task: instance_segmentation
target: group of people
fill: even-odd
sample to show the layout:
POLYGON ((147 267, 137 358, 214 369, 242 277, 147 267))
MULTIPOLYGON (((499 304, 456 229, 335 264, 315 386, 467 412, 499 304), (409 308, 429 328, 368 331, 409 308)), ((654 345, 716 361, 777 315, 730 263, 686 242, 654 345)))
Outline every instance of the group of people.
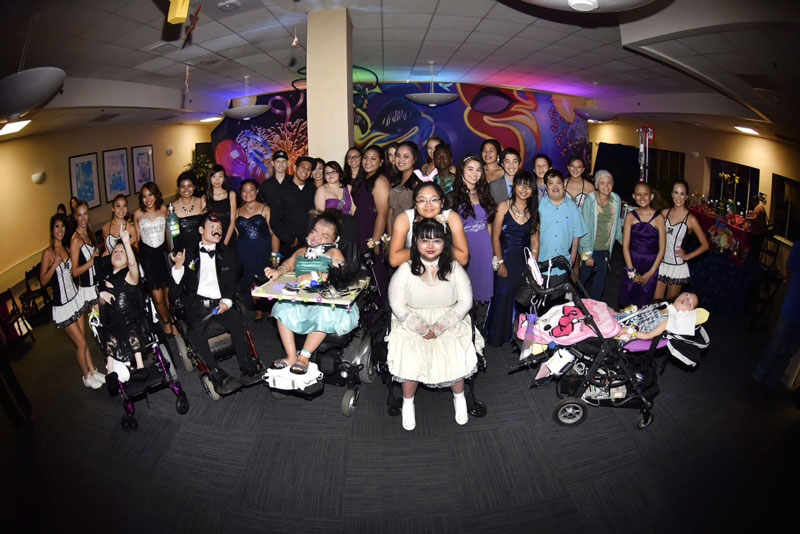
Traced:
MULTIPOLYGON (((205 196, 196 196, 196 176, 186 171, 177 178, 178 196, 171 206, 181 231, 172 243, 167 221, 170 214, 157 185, 152 181, 141 187, 138 210, 130 218, 125 196, 112 200, 112 219, 103 227, 105 268, 89 222, 88 205, 79 202, 74 211, 75 231, 66 241, 68 220, 58 213, 51 220, 51 245, 42 255, 41 280, 52 285, 57 300, 52 312, 56 326, 65 329, 74 343, 84 386, 99 388, 104 376, 94 365, 85 337, 84 314, 99 305, 129 319, 119 300, 135 304, 129 293, 132 286, 149 293, 168 336, 175 331, 169 303, 183 305, 191 343, 207 363, 219 393, 226 394, 261 378, 246 354, 243 313, 234 305, 236 292, 257 323, 271 312, 286 354, 271 364, 297 374, 307 373, 310 357, 328 334, 349 332, 359 323, 359 310, 281 301, 270 308, 250 296, 253 284, 262 276, 272 279, 292 271, 300 279, 325 280, 330 269, 372 250, 379 307, 387 304, 393 314, 388 353, 389 370, 403 385, 403 428, 415 427, 414 397, 418 384, 452 388, 456 422, 468 422, 463 381, 476 371, 477 355, 484 343, 498 347, 511 340, 515 318, 520 311, 514 297, 529 257, 541 262, 564 255, 597 300, 601 299, 614 242, 622 242, 627 272, 620 295, 621 306, 647 304, 655 297, 675 297, 690 277, 686 262, 709 247, 702 231, 686 206, 686 182, 677 182, 672 191, 673 208, 658 213, 651 205, 653 194, 646 182, 635 185, 635 209, 626 213, 609 171, 596 171, 593 182, 584 177, 585 164, 579 157, 569 160, 566 179, 545 154, 534 157, 533 172, 523 171, 520 153, 493 140, 484 141, 479 155, 465 155, 454 167, 452 151, 440 138, 430 138, 424 145, 425 163, 416 144, 408 141, 386 147, 349 148, 342 163, 301 156, 290 175, 288 154, 279 150, 272 155, 272 175, 262 183, 246 178, 236 195, 221 166, 210 169, 205 196), (242 377, 230 376, 216 364, 204 334, 210 315, 232 333, 242 377), (680 247, 687 232, 696 233, 702 245, 689 254, 680 247), (299 351, 294 334, 307 336, 299 351)), ((106 344, 107 371, 115 370, 115 360, 141 367, 142 334, 119 319, 108 321, 113 346, 106 344)), ((555 268, 548 274, 551 286, 563 282, 570 274, 555 268)))

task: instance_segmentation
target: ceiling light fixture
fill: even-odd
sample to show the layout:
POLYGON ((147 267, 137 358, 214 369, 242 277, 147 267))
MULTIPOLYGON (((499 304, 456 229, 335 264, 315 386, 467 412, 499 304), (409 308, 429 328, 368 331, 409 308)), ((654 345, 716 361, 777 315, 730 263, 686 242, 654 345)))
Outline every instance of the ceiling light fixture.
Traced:
POLYGON ((572 9, 576 11, 583 12, 587 12, 596 10, 599 6, 599 5, 597 0, 568 0, 567 5, 572 9))
POLYGON ((208 117, 200 120, 199 122, 205 123, 218 121, 222 119, 223 117, 218 116, 214 116, 212 117, 208 117))
POLYGON ((266 112, 272 107, 268 105, 260 105, 256 104, 256 97, 249 96, 249 75, 244 75, 245 85, 245 96, 231 100, 231 108, 222 111, 226 117, 238 120, 249 120, 266 112))
POLYGON ((457 93, 435 93, 434 86, 434 61, 428 61, 430 73, 430 92, 424 93, 414 93, 406 94, 405 97, 418 104, 434 107, 452 102, 460 97, 457 93))
POLYGON ((574 111, 579 116, 587 120, 591 120, 597 122, 604 122, 611 121, 617 118, 617 113, 602 109, 596 107, 597 99, 597 89, 598 83, 594 81, 594 93, 595 91, 594 105, 590 107, 576 107, 574 111))
POLYGON ((736 129, 741 132, 744 133, 752 135, 759 135, 759 133, 755 130, 751 128, 742 126, 735 126, 735 130, 736 129))
POLYGON ((0 136, 15 133, 21 130, 27 126, 31 121, 29 120, 21 120, 23 121, 10 122, 4 125, 0 131, 0 136))

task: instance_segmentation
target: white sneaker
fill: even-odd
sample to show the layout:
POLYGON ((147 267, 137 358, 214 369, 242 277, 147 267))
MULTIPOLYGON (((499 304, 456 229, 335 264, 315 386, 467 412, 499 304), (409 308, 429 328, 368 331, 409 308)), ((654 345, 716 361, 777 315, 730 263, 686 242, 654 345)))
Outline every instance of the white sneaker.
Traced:
POLYGON ((105 384, 105 374, 104 374, 100 372, 95 368, 91 375, 95 380, 102 384, 105 384))
POLYGON ((91 374, 86 377, 82 377, 83 385, 87 388, 94 389, 98 389, 102 387, 102 384, 98 381, 91 374))
POLYGON ((462 393, 453 395, 453 399, 455 411, 455 421, 460 425, 465 425, 468 421, 468 416, 467 405, 465 395, 462 391, 462 393))
POLYGON ((415 426, 415 412, 414 401, 413 397, 410 399, 403 398, 402 411, 401 409, 402 424, 403 428, 408 431, 414 430, 415 426))

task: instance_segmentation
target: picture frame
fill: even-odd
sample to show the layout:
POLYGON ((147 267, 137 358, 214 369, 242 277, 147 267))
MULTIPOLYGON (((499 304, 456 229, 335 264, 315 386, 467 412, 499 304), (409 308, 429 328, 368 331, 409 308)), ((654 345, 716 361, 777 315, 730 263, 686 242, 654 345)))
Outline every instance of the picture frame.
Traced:
POLYGON ((117 195, 121 194, 127 197, 130 193, 129 167, 126 148, 122 148, 103 151, 103 169, 106 201, 111 202, 117 195))
POLYGON ((141 146, 135 146, 131 148, 131 165, 133 172, 134 192, 139 193, 143 185, 150 181, 155 181, 153 154, 153 145, 143 145, 141 146))
POLYGON ((101 205, 101 195, 99 185, 98 157, 97 152, 90 153, 69 157, 69 168, 70 176, 71 194, 80 200, 86 201, 90 209, 101 205))

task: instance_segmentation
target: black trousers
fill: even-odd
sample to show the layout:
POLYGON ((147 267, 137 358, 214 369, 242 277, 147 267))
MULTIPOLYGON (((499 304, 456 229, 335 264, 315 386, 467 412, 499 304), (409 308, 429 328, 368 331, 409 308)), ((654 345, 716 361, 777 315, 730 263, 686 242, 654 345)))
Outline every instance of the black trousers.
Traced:
POLYGON ((217 299, 207 299, 208 305, 204 305, 203 300, 199 299, 195 305, 190 307, 186 311, 186 318, 189 328, 188 334, 191 344, 205 363, 212 371, 219 368, 219 364, 211 351, 208 341, 208 334, 215 322, 230 332, 236 357, 240 370, 245 371, 249 366, 249 357, 246 339, 244 319, 240 311, 233 307, 224 312, 204 322, 205 319, 219 303, 217 299))

